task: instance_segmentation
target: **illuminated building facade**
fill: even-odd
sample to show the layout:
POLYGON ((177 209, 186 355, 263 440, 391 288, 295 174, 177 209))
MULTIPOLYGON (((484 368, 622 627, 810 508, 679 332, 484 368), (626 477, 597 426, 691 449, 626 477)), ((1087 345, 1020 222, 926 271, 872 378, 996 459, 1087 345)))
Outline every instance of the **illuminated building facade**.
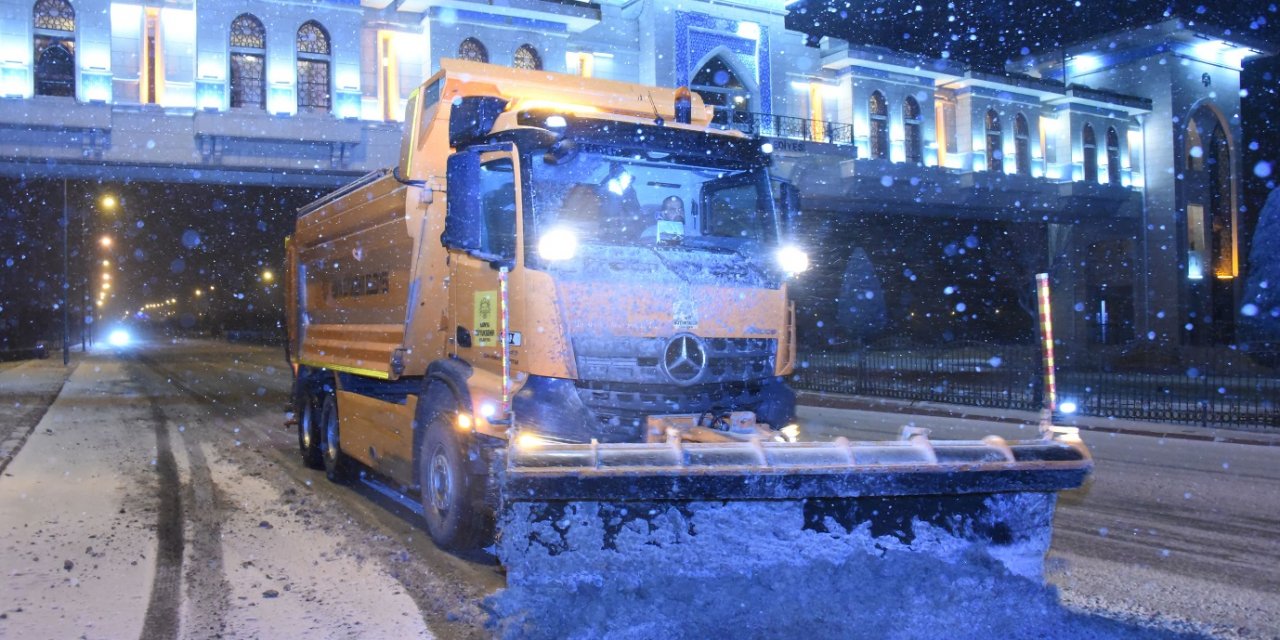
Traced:
MULTIPOLYGON (((716 123, 760 135, 774 146, 777 172, 800 185, 818 231, 866 248, 890 292, 913 287, 912 268, 887 267, 901 259, 894 239, 910 232, 956 238, 958 253, 1003 241, 1020 254, 978 274, 1019 294, 1032 272, 1045 268, 1054 276, 1059 331, 1065 342, 1229 342, 1231 323, 1207 321, 1234 315, 1239 263, 1240 65, 1259 49, 1202 36, 1175 20, 1057 52, 1049 62, 1027 58, 1006 74, 986 74, 957 63, 825 38, 815 47, 784 25, 787 8, 781 1, 710 2, 518 0, 495 4, 473 0, 318 0, 310 3, 70 0, 0 0, 0 175, 294 186, 337 186, 369 170, 390 165, 398 152, 404 106, 410 93, 448 57, 667 86, 689 85, 716 109, 716 123)), ((913 302, 890 305, 890 316, 915 316, 913 302)), ((849 253, 829 260, 838 275, 849 253)), ((918 255, 916 272, 926 267, 932 256, 918 255)))

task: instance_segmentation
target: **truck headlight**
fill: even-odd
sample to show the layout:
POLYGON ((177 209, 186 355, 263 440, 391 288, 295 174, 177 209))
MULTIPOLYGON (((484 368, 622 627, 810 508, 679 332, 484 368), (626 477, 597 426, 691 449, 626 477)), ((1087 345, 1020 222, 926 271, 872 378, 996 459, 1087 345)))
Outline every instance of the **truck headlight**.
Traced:
POLYGON ((561 227, 551 229, 540 237, 538 244, 538 254, 542 259, 550 262, 569 260, 576 256, 578 248, 578 240, 576 235, 572 230, 561 227))
POLYGON ((776 259, 780 268, 789 275, 795 275, 805 271, 810 267, 809 259, 806 253, 800 249, 794 246, 782 246, 776 253, 776 259))

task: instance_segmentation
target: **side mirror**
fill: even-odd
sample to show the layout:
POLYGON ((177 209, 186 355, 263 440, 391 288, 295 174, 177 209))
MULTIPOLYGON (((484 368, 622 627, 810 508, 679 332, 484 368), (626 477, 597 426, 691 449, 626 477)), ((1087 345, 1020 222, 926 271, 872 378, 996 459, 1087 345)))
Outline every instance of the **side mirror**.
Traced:
POLYGON ((444 230, 441 240, 444 245, 466 251, 475 251, 481 248, 483 223, 481 215, 479 192, 480 157, 478 153, 468 152, 460 152, 450 157, 447 162, 447 210, 444 230))

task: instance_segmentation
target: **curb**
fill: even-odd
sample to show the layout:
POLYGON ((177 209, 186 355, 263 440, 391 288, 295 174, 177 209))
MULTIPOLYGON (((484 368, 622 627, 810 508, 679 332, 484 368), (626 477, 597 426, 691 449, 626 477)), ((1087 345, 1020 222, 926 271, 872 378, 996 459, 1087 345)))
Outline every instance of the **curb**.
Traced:
MULTIPOLYGON (((797 391, 797 404, 816 407, 974 420, 1023 425, 1032 425, 1038 423, 1038 418, 1023 418, 1007 415, 992 415, 989 408, 929 403, 923 404, 891 399, 846 395, 823 392, 797 391)), ((1280 434, 1265 434, 1230 430, 1231 435, 1220 435, 1221 428, 1214 428, 1216 433, 1192 433, 1168 429, 1189 428, 1184 425, 1155 423, 1144 423, 1145 428, 1122 427, 1097 423, 1090 419, 1107 420, 1090 416, 1074 420, 1066 425, 1078 427, 1083 431, 1161 438, 1258 446, 1280 446, 1280 434)))
POLYGON ((29 426, 23 433, 16 437, 12 434, 4 442, 0 442, 0 448, 5 454, 0 460, 0 477, 2 477, 8 466, 23 448, 33 432, 43 420, 54 402, 56 402, 70 377, 75 373, 80 363, 76 362, 68 368, 64 369, 64 374, 61 382, 55 391, 48 396, 49 402, 40 409, 38 414, 29 426))

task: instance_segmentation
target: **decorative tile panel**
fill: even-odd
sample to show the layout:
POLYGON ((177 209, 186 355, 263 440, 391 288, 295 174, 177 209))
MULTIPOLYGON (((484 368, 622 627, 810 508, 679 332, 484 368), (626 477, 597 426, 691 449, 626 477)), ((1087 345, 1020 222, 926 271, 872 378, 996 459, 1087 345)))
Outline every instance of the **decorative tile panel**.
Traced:
POLYGON ((751 80, 757 84, 755 110, 768 113, 772 111, 770 53, 768 27, 759 26, 759 39, 755 40, 738 35, 738 21, 690 12, 676 12, 675 38, 676 68, 676 85, 686 86, 697 70, 695 66, 710 52, 722 46, 731 53, 735 62, 751 76, 751 80))

